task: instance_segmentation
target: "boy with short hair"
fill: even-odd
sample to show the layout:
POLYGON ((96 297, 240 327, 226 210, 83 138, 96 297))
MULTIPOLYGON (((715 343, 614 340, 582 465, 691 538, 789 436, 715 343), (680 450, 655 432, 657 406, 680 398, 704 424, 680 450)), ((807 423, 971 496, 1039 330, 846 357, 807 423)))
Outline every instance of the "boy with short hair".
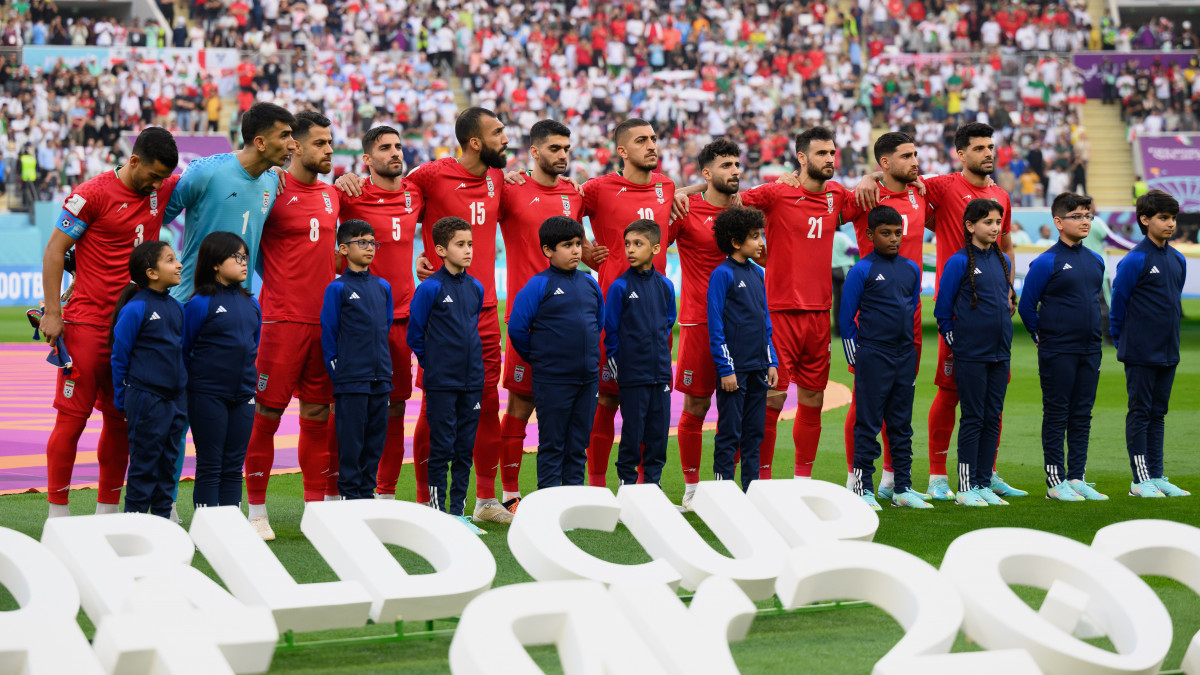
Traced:
POLYGON ((1125 364, 1128 399, 1126 441, 1134 478, 1128 493, 1132 496, 1156 498, 1186 496, 1191 493, 1170 483, 1163 475, 1164 424, 1176 368, 1179 362, 1180 326, 1182 314, 1181 295, 1186 275, 1185 258, 1168 243, 1174 234, 1179 205, 1175 199, 1161 190, 1151 190, 1137 199, 1136 210, 1139 226, 1146 237, 1119 262, 1113 288, 1110 315, 1110 331, 1117 345, 1118 359, 1125 364))
POLYGON ((443 217, 433 224, 431 233, 436 254, 442 259, 442 266, 417 287, 411 302, 406 341, 424 370, 425 405, 430 441, 428 480, 431 505, 460 519, 479 535, 485 532, 472 525, 464 510, 473 459, 472 454, 480 415, 484 375, 482 347, 478 326, 484 295, 483 284, 466 273, 474 257, 471 225, 459 217, 443 217), (448 505, 446 500, 448 467, 451 472, 448 505))
POLYGON ((645 483, 659 484, 665 463, 669 429, 671 368, 671 332, 676 319, 675 291, 672 282, 652 267, 654 258, 661 250, 661 229, 655 221, 641 218, 627 226, 624 233, 625 251, 630 268, 610 285, 605 305, 604 342, 608 370, 618 384, 622 425, 621 438, 616 466, 620 484, 638 483, 638 466, 642 464, 645 483))
POLYGON ((767 393, 778 383, 777 359, 771 339, 772 329, 767 303, 763 269, 750 261, 761 256, 766 246, 763 237, 764 215, 756 209, 732 207, 717 216, 713 226, 714 237, 719 248, 729 256, 711 273, 707 296, 709 340, 720 385, 717 390, 718 424, 714 444, 714 475, 717 480, 732 480, 736 469, 734 457, 741 449, 741 480, 744 491, 759 475, 759 447, 764 435, 767 393))
POLYGON ((338 489, 342 499, 370 499, 374 497, 378 466, 386 437, 388 404, 388 394, 392 388, 392 365, 387 340, 393 316, 393 297, 389 283, 370 273, 369 267, 380 244, 375 238, 374 230, 366 221, 351 219, 342 224, 337 233, 338 251, 347 260, 344 272, 327 286, 320 316, 322 349, 333 386, 336 407, 335 424, 339 453, 338 489))
POLYGON ((1032 262, 1026 275, 1018 309, 1024 324, 1038 348, 1038 361, 1043 400, 1042 440, 1048 499, 1064 501, 1107 500, 1084 476, 1090 432, 1091 414, 1095 400, 1101 363, 1101 293, 1106 274, 1104 258, 1082 245, 1090 232, 1093 202, 1090 197, 1068 192, 1054 197, 1051 210, 1060 239, 1032 262), (1068 461, 1064 462, 1064 433, 1069 447, 1068 461))
POLYGON ((920 300, 922 271, 912 260, 899 255, 905 222, 895 208, 880 205, 868 212, 866 234, 874 250, 853 266, 847 275, 839 315, 847 363, 855 369, 856 415, 854 427, 854 491, 874 510, 881 510, 873 493, 874 460, 882 453, 877 437, 885 426, 890 448, 895 482, 891 497, 892 505, 920 509, 931 508, 922 495, 911 488, 911 419, 918 360, 912 318, 920 300))
POLYGON ((517 353, 532 366, 534 403, 538 414, 539 447, 537 461, 538 489, 566 485, 583 485, 586 471, 586 452, 597 402, 600 361, 599 349, 600 333, 604 318, 604 301, 598 284, 588 273, 576 271, 582 256, 583 226, 567 216, 554 216, 544 221, 539 229, 539 238, 543 253, 549 260, 549 268, 534 276, 516 296, 508 325, 508 337, 517 353))

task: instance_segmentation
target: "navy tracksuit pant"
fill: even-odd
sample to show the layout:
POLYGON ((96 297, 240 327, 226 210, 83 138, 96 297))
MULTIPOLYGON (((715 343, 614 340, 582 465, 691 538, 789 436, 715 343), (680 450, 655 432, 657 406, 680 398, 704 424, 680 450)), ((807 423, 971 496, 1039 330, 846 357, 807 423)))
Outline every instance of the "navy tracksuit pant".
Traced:
POLYGON ((912 411, 917 371, 917 351, 910 349, 904 357, 878 351, 863 343, 858 343, 855 356, 855 378, 856 414, 854 429, 854 472, 858 480, 857 494, 870 494, 874 489, 873 479, 874 461, 881 455, 881 448, 877 438, 885 423, 895 477, 895 493, 899 495, 911 487, 912 438, 912 411))
POLYGON ((956 359, 954 370, 959 394, 961 413, 958 436, 958 461, 959 491, 990 486, 996 456, 1001 416, 1007 388, 1010 362, 1006 360, 989 362, 965 361, 956 359))
POLYGON ((187 403, 186 392, 181 391, 172 399, 128 385, 125 397, 125 410, 128 428, 130 450, 124 511, 128 513, 149 513, 166 518, 170 516, 173 499, 175 467, 179 450, 176 440, 186 429, 187 403))
POLYGON ((750 483, 759 476, 759 447, 765 434, 765 413, 767 396, 770 390, 767 380, 767 370, 735 373, 739 388, 732 392, 726 392, 718 385, 716 392, 718 411, 717 431, 714 440, 714 475, 717 480, 733 480, 735 472, 735 454, 741 450, 741 479, 743 490, 748 490, 750 483))
POLYGON ((1102 355, 1098 352, 1090 354, 1070 354, 1039 351, 1039 372, 1043 398, 1043 417, 1041 433, 1047 486, 1052 488, 1065 480, 1084 480, 1090 433, 1091 414, 1095 401, 1102 355), (1068 454, 1064 465, 1064 435, 1066 439, 1068 454))
POLYGON ((196 454, 196 468, 193 500, 196 507, 240 505, 243 481, 242 472, 254 418, 255 407, 253 398, 230 401, 221 397, 190 391, 187 400, 196 454))
POLYGON ((373 499, 378 467, 386 438, 388 419, 388 392, 375 394, 359 393, 335 394, 335 429, 337 437, 339 456, 338 491, 344 499, 373 499))
POLYGON ((621 484, 634 484, 638 482, 637 466, 643 465, 644 482, 658 485, 665 465, 669 426, 671 393, 669 384, 651 384, 642 386, 620 386, 619 394, 622 419, 621 436, 616 465, 617 474, 621 484))
POLYGON ((1154 366, 1134 365, 1125 363, 1128 400, 1128 410, 1126 420, 1126 441, 1133 474, 1133 482, 1139 483, 1149 479, 1163 477, 1165 419, 1177 366, 1154 366))
POLYGON ((428 485, 431 504, 439 510, 457 516, 463 516, 473 460, 472 450, 474 446, 481 409, 482 390, 453 391, 441 390, 425 390, 426 415, 429 431, 428 485), (449 486, 449 502, 447 503, 447 473, 449 469, 451 476, 449 486))
POLYGON ((577 384, 542 383, 536 380, 536 370, 533 391, 538 420, 537 488, 541 489, 563 485, 581 486, 585 484, 587 457, 586 453, 596 409, 599 381, 577 384))

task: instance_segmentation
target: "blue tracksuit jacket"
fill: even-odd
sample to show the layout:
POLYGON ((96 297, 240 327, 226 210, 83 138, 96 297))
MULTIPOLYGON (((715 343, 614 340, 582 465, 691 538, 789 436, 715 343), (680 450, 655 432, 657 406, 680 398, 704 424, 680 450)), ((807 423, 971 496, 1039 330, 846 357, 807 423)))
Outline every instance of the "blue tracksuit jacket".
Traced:
POLYGON ((707 311, 710 346, 719 378, 739 372, 763 371, 779 365, 772 342, 772 326, 767 306, 763 269, 751 262, 739 263, 728 257, 711 273, 707 297, 707 311))
POLYGON ((956 361, 996 362, 1009 360, 1013 330, 1008 301, 1009 285, 1000 256, 1004 256, 995 245, 985 251, 974 247, 975 270, 968 270, 968 255, 965 247, 953 255, 944 266, 934 313, 941 333, 950 347, 956 361), (968 278, 969 274, 974 276, 978 300, 977 307, 971 308, 972 292, 968 278))
POLYGON ((479 316, 483 303, 484 290, 480 282, 466 273, 450 274, 443 266, 418 286, 411 301, 406 340, 424 370, 424 389, 451 391, 482 390, 484 383, 484 371, 481 340, 479 334, 479 316))
POLYGON ((188 368, 189 390, 230 400, 244 399, 254 395, 257 378, 256 358, 261 326, 261 308, 253 297, 242 295, 240 286, 219 287, 213 296, 193 295, 184 308, 183 355, 188 368))
POLYGON ((1100 256, 1082 245, 1069 246, 1060 240, 1033 261, 1026 275, 1018 309, 1025 326, 1041 350, 1052 353, 1088 354, 1101 352, 1100 309, 1100 296, 1105 276, 1105 262, 1100 256))
POLYGON ((567 271, 551 266, 532 278, 517 294, 508 324, 508 336, 517 353, 532 366, 535 382, 567 384, 584 384, 598 381, 600 331, 604 321, 604 302, 598 283, 589 274, 577 271, 567 271))
POLYGON ((922 273, 915 263, 899 255, 885 257, 873 251, 855 264, 846 276, 840 308, 839 319, 847 361, 853 367, 858 344, 864 344, 877 352, 897 356, 912 351, 914 343, 913 324, 912 318, 920 299, 922 273))
POLYGON ((124 410, 125 390, 129 385, 155 394, 165 399, 173 399, 185 389, 188 378, 182 350, 183 306, 167 293, 144 288, 137 293, 120 311, 113 329, 113 342, 111 362, 114 388, 114 402, 117 409, 124 410))
POLYGON ((652 268, 644 273, 630 268, 610 285, 605 305, 604 340, 608 368, 622 386, 641 386, 655 384, 669 384, 671 380, 671 334, 677 315, 674 287, 670 280, 652 268))
POLYGON ((387 281, 366 272, 347 271, 327 286, 320 317, 322 330, 322 348, 326 361, 325 365, 333 383, 335 395, 352 393, 373 394, 383 393, 391 390, 392 366, 388 342, 388 336, 394 312, 391 288, 387 281))
POLYGON ((1113 286, 1110 316, 1110 331, 1117 343, 1119 360, 1128 364, 1154 366, 1172 366, 1179 364, 1180 326, 1182 315, 1181 296, 1186 277, 1186 263, 1183 255, 1169 244, 1159 247, 1146 237, 1119 262, 1113 286))

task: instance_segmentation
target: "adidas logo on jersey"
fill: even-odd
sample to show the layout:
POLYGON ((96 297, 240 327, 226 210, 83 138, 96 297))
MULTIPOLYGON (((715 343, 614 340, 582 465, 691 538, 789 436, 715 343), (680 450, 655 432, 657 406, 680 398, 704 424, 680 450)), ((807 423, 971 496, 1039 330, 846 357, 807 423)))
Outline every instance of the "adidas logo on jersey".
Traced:
POLYGON ((447 295, 442 302, 445 303, 453 303, 451 296, 447 295))
POLYGON ((149 320, 157 320, 161 319, 160 314, 159 316, 157 312, 153 312, 149 320))
POLYGON ((746 285, 743 280, 740 282, 739 283, 738 288, 745 288, 746 286, 746 285))
POLYGON ((356 292, 352 292, 348 299, 351 300, 360 299, 360 297, 356 292))
POLYGON ((290 205, 299 201, 297 196, 292 196, 290 200, 287 203, 287 205, 290 205))
POLYGON ((481 410, 481 406, 480 403, 476 403, 475 407, 474 405, 474 410, 481 410))
POLYGON ((560 295, 564 294, 564 292, 561 288, 557 288, 553 295, 560 295))
POLYGON ((226 313, 227 311, 223 306, 219 306, 215 313, 226 313))
POLYGON ((1072 267, 1069 263, 1065 263, 1063 268, 1062 269, 1062 270, 1066 271, 1064 270, 1072 269, 1072 267))
POLYGON ((977 267, 974 270, 974 274, 977 275, 978 275, 982 274, 981 270, 977 267))
POLYGON ((1158 266, 1152 266, 1152 268, 1149 273, 1152 274, 1159 274, 1160 272, 1157 267, 1158 266))
POLYGON ((631 293, 628 299, 637 299, 640 297, 635 293, 637 292, 631 292, 631 293))
POLYGON ((884 281, 885 279, 885 277, 881 274, 879 274, 875 279, 875 281, 884 281))

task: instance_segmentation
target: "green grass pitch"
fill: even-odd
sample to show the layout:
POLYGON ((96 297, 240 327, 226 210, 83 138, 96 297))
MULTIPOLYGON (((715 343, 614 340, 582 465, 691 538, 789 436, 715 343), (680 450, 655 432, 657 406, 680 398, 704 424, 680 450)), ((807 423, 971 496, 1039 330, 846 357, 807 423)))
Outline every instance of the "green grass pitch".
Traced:
MULTIPOLYGON (((931 512, 884 508, 875 541, 905 550, 937 566, 951 540, 972 529, 1003 526, 1039 529, 1089 543, 1097 529, 1111 523, 1140 518, 1163 518, 1200 525, 1200 458, 1195 441, 1200 432, 1200 318, 1190 319, 1183 326, 1183 350, 1167 422, 1166 467, 1172 481, 1198 494, 1189 498, 1141 501, 1126 496, 1130 478, 1123 429, 1126 400, 1123 373, 1112 349, 1106 349, 1093 421, 1088 478, 1113 499, 1105 503, 1062 503, 1043 500, 1040 443, 1041 410, 1035 348, 1019 324, 1015 331, 1012 381, 1007 395, 1000 467, 1005 480, 1032 493, 1028 498, 1012 500, 1011 507, 968 510, 939 502, 931 512)), ((759 617, 745 641, 731 646, 736 662, 744 673, 781 673, 781 663, 790 671, 864 673, 903 636, 899 625, 881 610, 870 607, 825 612, 759 617)), ((447 672, 448 638, 278 651, 271 672, 308 673, 447 672)), ((278 539, 270 546, 299 583, 335 580, 333 573, 298 530, 302 505, 300 476, 279 476, 271 479, 270 515, 278 539)), ((1161 578, 1147 577, 1174 619, 1174 638, 1163 668, 1178 668, 1190 638, 1200 629, 1200 599, 1183 585, 1161 578)), ((641 563, 649 558, 622 525, 612 534, 576 530, 567 536, 596 555, 618 563, 641 563)), ((924 350, 914 412, 915 483, 922 488, 927 469, 925 416, 934 392, 932 380, 936 349, 924 350)), ((841 484, 845 478, 842 432, 845 408, 827 412, 814 477, 841 484)), ((46 508, 43 495, 0 496, 0 524, 39 537, 46 508)), ((498 562, 496 585, 530 581, 507 549, 506 526, 492 525, 483 539, 498 562)), ((0 309, 0 341, 23 341, 31 337, 21 308, 0 309)), ((662 487, 676 501, 683 489, 676 444, 672 439, 662 487)), ((783 422, 779 431, 776 476, 786 478, 791 468, 790 422, 783 422)), ((297 635, 298 641, 390 633, 391 627, 371 625, 359 630, 297 635)), ((553 648, 534 648, 530 653, 547 672, 561 671, 553 648)), ((93 511, 95 491, 74 492, 71 509, 79 515, 93 511)), ((851 386, 841 350, 834 347, 832 379, 851 386)), ((424 561, 400 549, 393 551, 410 572, 432 571, 424 561)), ((191 483, 181 487, 180 510, 186 523, 191 517, 191 483)), ((1021 587, 1017 592, 1036 608, 1045 592, 1021 587)), ((412 471, 403 471, 398 494, 412 498, 412 471)), ((930 303, 926 303, 925 345, 935 343, 930 303)), ((523 469, 522 485, 534 485, 534 463, 528 457, 523 469)), ((687 518, 709 542, 716 542, 696 515, 687 518)), ((0 588, 0 610, 16 608, 12 596, 0 588)), ((1200 301, 1184 301, 1185 314, 1200 317, 1200 301)), ((977 649, 960 636, 953 651, 977 649)), ((196 566, 211 575, 209 565, 197 553, 196 566)), ((81 612, 80 621, 90 636, 93 627, 81 612)), ((706 434, 705 452, 711 453, 712 432, 706 434)), ((610 468, 609 482, 615 484, 615 472, 610 468)), ((1094 643, 1112 650, 1106 640, 1094 643)))

